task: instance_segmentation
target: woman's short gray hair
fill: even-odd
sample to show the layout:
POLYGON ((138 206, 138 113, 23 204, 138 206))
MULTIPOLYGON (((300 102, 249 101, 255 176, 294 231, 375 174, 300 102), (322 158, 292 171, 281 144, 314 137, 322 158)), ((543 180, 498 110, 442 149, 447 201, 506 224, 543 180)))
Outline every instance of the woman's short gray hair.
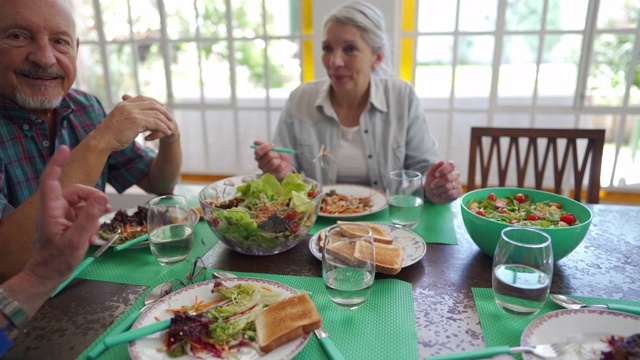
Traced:
POLYGON ((338 22, 354 26, 360 30, 364 39, 372 49, 374 53, 382 53, 384 57, 382 63, 374 70, 373 74, 380 76, 387 76, 391 75, 390 67, 386 64, 389 60, 389 41, 385 29, 385 22, 384 17, 380 11, 371 4, 361 1, 354 1, 341 6, 335 9, 325 18, 323 28, 325 32, 327 28, 332 22, 338 22))

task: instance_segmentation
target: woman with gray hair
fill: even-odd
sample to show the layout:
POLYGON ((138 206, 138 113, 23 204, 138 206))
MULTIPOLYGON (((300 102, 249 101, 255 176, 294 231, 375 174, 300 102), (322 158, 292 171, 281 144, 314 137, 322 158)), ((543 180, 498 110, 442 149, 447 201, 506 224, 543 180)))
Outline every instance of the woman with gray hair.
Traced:
POLYGON ((327 78, 303 84, 291 93, 280 119, 273 142, 256 141, 255 158, 262 172, 271 173, 281 179, 289 172, 298 171, 324 184, 343 183, 355 183, 385 189, 389 171, 402 169, 413 170, 425 174, 425 195, 433 203, 449 203, 462 194, 460 175, 453 162, 437 161, 437 143, 430 134, 419 100, 411 84, 393 77, 384 61, 389 51, 383 16, 377 8, 365 2, 357 1, 343 5, 331 12, 326 18, 323 25, 322 62, 327 72, 327 78), (295 149, 295 153, 290 155, 272 151, 276 145, 295 149))

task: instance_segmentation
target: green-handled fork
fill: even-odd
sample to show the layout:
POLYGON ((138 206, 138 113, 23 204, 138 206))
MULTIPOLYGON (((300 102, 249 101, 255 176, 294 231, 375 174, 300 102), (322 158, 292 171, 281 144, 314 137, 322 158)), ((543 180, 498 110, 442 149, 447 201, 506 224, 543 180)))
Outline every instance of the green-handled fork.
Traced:
POLYGON ((535 346, 523 346, 513 347, 503 346, 491 347, 483 349, 473 350, 437 356, 428 358, 431 360, 456 360, 489 358, 498 355, 505 354, 528 353, 544 359, 556 358, 565 354, 566 354, 576 348, 577 342, 575 338, 569 338, 568 340, 561 342, 550 344, 543 344, 535 346))

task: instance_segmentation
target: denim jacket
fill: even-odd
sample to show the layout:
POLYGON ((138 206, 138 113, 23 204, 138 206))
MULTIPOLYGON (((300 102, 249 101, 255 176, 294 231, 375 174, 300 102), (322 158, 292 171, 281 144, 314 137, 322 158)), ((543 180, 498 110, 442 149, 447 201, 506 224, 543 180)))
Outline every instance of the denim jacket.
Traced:
MULTIPOLYGON (((389 171, 405 169, 418 171, 424 173, 432 163, 437 162, 437 143, 430 133, 418 97, 409 83, 398 79, 380 78, 373 76, 370 82, 370 101, 360 117, 360 131, 364 140, 365 152, 368 162, 370 185, 375 188, 385 189, 389 171)), ((336 157, 339 132, 339 122, 329 98, 330 84, 329 78, 303 84, 291 93, 277 127, 273 142, 281 146, 293 148, 297 152, 291 157, 294 169, 323 184, 334 184, 337 178, 337 163, 340 159, 336 157), (323 146, 329 155, 318 157, 323 146)))

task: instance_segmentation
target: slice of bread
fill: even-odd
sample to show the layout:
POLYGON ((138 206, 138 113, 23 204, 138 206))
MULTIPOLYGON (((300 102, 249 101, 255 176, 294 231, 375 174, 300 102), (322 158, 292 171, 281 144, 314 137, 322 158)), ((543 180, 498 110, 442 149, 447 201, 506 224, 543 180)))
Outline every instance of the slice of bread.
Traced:
POLYGON ((322 321, 315 305, 307 293, 303 291, 302 293, 296 294, 282 300, 262 310, 255 320, 256 334, 256 340, 261 351, 267 353, 273 350, 279 346, 321 327, 322 321))
POLYGON ((327 246, 326 251, 327 255, 332 256, 341 261, 347 264, 352 265, 358 261, 354 257, 355 250, 356 244, 352 241, 343 241, 331 243, 327 246))
MULTIPOLYGON (((393 244, 393 238, 390 237, 388 233, 376 225, 371 223, 357 223, 369 227, 372 233, 374 241, 378 243, 389 244, 393 244)), ((364 235, 359 227, 349 226, 347 225, 351 222, 343 221, 337 221, 337 224, 344 225, 341 227, 341 231, 345 236, 352 237, 358 237, 364 235)))
MULTIPOLYGON (((399 273, 402 268, 403 255, 404 255, 402 247, 398 246, 378 243, 374 243, 376 271, 377 272, 393 275, 399 273)), ((354 257, 362 261, 367 261, 367 259, 371 258, 371 253, 372 249, 370 244, 359 240, 355 246, 354 257)))

